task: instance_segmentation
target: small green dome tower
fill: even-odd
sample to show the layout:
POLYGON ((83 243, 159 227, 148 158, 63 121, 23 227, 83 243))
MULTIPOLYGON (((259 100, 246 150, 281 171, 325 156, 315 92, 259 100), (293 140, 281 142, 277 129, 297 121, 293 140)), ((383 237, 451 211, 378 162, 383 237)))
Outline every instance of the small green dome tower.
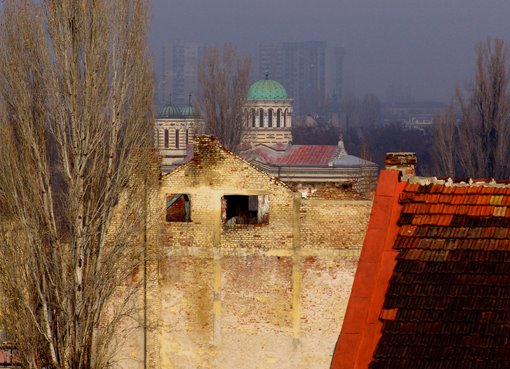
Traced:
POLYGON ((278 82, 269 78, 266 73, 266 78, 258 81, 251 85, 248 92, 247 99, 250 100, 268 100, 287 99, 288 97, 287 93, 284 87, 278 82))

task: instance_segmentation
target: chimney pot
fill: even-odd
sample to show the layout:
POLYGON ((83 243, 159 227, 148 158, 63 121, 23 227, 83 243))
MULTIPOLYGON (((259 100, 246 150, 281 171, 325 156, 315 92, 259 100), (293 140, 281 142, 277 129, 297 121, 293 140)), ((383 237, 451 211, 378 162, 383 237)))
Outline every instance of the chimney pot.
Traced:
POLYGON ((416 153, 412 152, 391 152, 387 153, 386 152, 385 167, 388 170, 396 170, 400 171, 404 175, 409 176, 413 176, 416 174, 417 158, 416 153))

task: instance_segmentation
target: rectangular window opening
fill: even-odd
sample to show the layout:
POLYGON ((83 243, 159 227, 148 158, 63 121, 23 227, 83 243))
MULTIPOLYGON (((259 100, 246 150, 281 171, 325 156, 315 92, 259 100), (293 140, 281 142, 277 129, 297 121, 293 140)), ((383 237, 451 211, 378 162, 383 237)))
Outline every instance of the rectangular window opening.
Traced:
POLYGON ((243 195, 225 195, 222 199, 222 220, 224 225, 247 224, 269 224, 269 195, 253 195, 249 196, 243 195))
POLYGON ((169 146, 169 133, 167 129, 165 129, 164 132, 164 148, 168 148, 169 146))
POLYGON ((179 129, 176 129, 175 132, 175 148, 178 149, 179 149, 179 142, 180 144, 179 140, 180 140, 179 132, 180 134, 179 129))
POLYGON ((191 222, 191 195, 187 194, 167 194, 166 199, 166 222, 191 222))

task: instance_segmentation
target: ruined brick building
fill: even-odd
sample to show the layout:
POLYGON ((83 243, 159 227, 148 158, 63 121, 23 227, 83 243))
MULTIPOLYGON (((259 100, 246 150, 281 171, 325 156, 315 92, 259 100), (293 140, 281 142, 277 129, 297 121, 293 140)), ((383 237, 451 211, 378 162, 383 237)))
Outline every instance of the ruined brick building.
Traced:
MULTIPOLYGON (((168 107, 155 124, 156 143, 163 158, 163 166, 174 170, 162 175, 157 193, 150 197, 147 239, 148 262, 145 294, 134 322, 147 322, 146 327, 133 331, 119 353, 119 366, 123 368, 156 368, 247 368, 325 368, 329 365, 344 313, 372 203, 370 197, 357 191, 360 173, 376 173, 375 164, 348 155, 342 146, 295 146, 290 142, 265 142, 274 135, 291 139, 291 100, 283 95, 281 100, 270 94, 251 102, 263 124, 252 128, 257 131, 252 142, 245 142, 244 158, 226 150, 215 138, 197 135, 203 128, 203 122, 190 106, 176 109, 168 107), (287 106, 287 111, 275 112, 265 104, 287 106)), ((13 358, 0 349, 0 366, 10 364, 13 358)))
MULTIPOLYGON (((130 334, 129 344, 122 345, 120 366, 124 368, 141 368, 145 360, 150 368, 215 368, 219 369, 292 368, 326 368, 329 364, 344 312, 372 204, 371 197, 359 192, 362 177, 373 177, 378 168, 372 163, 347 155, 341 141, 338 146, 298 146, 291 143, 292 102, 281 85, 266 78, 252 86, 246 108, 248 128, 241 157, 225 149, 214 137, 197 135, 203 131, 204 122, 191 107, 166 107, 155 125, 156 144, 167 173, 162 175, 157 192, 149 203, 150 225, 147 240, 148 258, 146 295, 136 321, 147 319, 146 331, 130 334)), ((0 366, 13 363, 7 345, 0 353, 0 366)))
POLYGON ((215 138, 199 135, 195 139, 193 158, 161 178, 158 196, 151 205, 159 222, 151 234, 150 243, 158 256, 152 272, 148 312, 155 330, 151 331, 148 348, 151 366, 166 368, 326 368, 329 364, 345 307, 372 203, 369 199, 350 189, 326 185, 311 193, 300 192, 225 149, 215 138))
POLYGON ((198 135, 205 124, 188 108, 188 114, 172 106, 165 107, 155 129, 156 139, 163 161, 163 172, 157 196, 151 204, 155 225, 149 240, 155 263, 150 272, 149 297, 146 307, 152 328, 147 344, 150 365, 159 368, 279 368, 325 368, 329 365, 352 281, 372 204, 369 193, 371 179, 375 178, 377 166, 370 162, 348 155, 341 140, 336 146, 308 146, 292 144, 292 102, 282 85, 265 77, 250 87, 245 108, 246 130, 239 157, 228 151, 213 137, 198 135))

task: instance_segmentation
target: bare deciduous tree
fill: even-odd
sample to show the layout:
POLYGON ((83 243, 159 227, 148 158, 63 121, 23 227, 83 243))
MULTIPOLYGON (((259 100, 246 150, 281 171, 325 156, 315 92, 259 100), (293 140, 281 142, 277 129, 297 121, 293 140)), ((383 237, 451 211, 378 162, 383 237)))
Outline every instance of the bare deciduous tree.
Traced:
POLYGON ((222 50, 214 47, 209 49, 201 60, 198 77, 199 81, 199 91, 198 107, 205 119, 207 132, 217 137, 225 147, 233 151, 237 150, 243 136, 246 124, 243 110, 249 85, 249 78, 251 66, 251 58, 238 56, 236 49, 231 44, 225 44, 222 50))
POLYGON ((360 119, 362 127, 373 127, 378 126, 381 120, 381 104, 379 98, 374 94, 365 94, 361 103, 360 110, 360 119))
POLYGON ((146 153, 151 146, 152 128, 152 79, 146 43, 147 23, 147 3, 143 0, 5 0, 3 5, 0 29, 0 93, 2 105, 0 125, 0 188, 4 217, 0 232, 0 324, 6 329, 20 350, 24 366, 33 368, 49 365, 56 369, 105 368, 110 357, 115 328, 133 302, 129 299, 135 286, 128 288, 124 281, 143 263, 143 237, 146 227, 145 200, 149 175, 146 153))
POLYGON ((355 128, 360 126, 360 109, 361 103, 360 99, 356 96, 352 94, 348 94, 343 97, 341 103, 341 110, 343 115, 344 125, 345 132, 349 132, 350 129, 355 128))
POLYGON ((444 176, 455 177, 455 157, 453 148, 455 145, 456 123, 456 115, 453 107, 449 106, 445 111, 435 116, 433 120, 433 134, 434 138, 432 142, 432 152, 437 154, 432 156, 432 168, 435 174, 439 173, 444 176))
POLYGON ((372 161, 373 159, 371 150, 370 146, 370 142, 367 136, 365 135, 361 137, 360 154, 360 158, 361 158, 368 161, 372 161))
POLYGON ((432 154, 438 163, 444 160, 451 161, 435 167, 444 175, 479 177, 508 178, 510 174, 510 167, 508 160, 510 153, 510 97, 508 89, 508 50, 503 40, 497 38, 475 45, 475 77, 471 86, 466 89, 467 97, 457 88, 456 99, 460 109, 461 118, 459 123, 455 124, 452 108, 442 115, 436 117, 434 135, 434 150, 432 154), (451 170, 454 165, 455 171, 451 170))

